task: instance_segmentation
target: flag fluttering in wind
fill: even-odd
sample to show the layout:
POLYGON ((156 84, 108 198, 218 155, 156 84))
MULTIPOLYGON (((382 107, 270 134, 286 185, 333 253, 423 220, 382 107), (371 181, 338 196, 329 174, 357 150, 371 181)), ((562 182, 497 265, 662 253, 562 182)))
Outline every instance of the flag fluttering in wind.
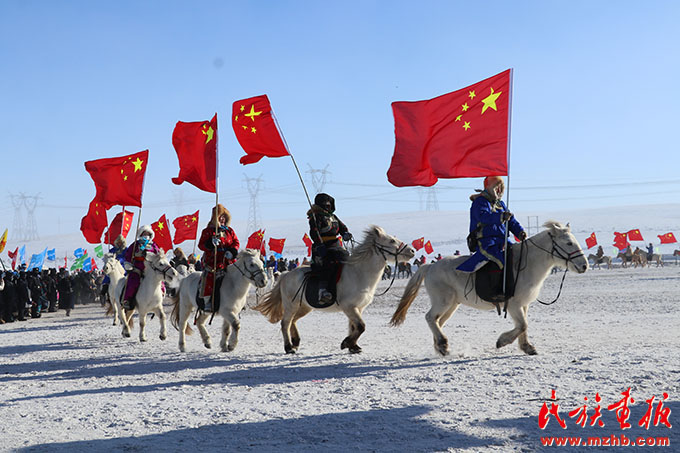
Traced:
POLYGON ((644 241, 643 237, 640 232, 639 229, 635 229, 628 231, 627 236, 629 241, 644 241))
POLYGON ((78 257, 73 263, 70 269, 72 271, 78 269, 83 269, 85 261, 89 261, 89 255, 88 257, 86 250, 85 253, 78 257))
POLYGON ((17 247, 14 252, 13 252, 9 250, 7 252, 11 260, 11 264, 12 270, 15 270, 16 266, 16 263, 18 255, 18 247, 17 247))
POLYGON ((7 242, 8 230, 9 229, 6 229, 3 234, 0 238, 0 253, 4 250, 7 242))
POLYGON ((312 251, 313 242, 307 233, 305 233, 302 239, 303 239, 303 241, 307 247, 307 254, 308 258, 310 255, 311 257, 312 251))
POLYGON ((420 237, 422 238, 417 239, 412 242, 412 244, 416 251, 422 249, 424 246, 424 237, 420 237))
POLYGON ((428 240, 424 245, 424 249, 427 254, 429 254, 433 253, 434 250, 430 241, 428 240))
POLYGON ((597 245, 597 241, 595 233, 593 232, 589 237, 585 239, 586 244, 588 249, 589 249, 597 245))
POLYGON ((49 261, 56 261, 56 251, 53 247, 53 249, 47 251, 47 254, 46 259, 49 261))
POLYGON ((274 118, 269 100, 266 94, 233 102, 232 123, 235 135, 242 148, 246 152, 246 156, 241 157, 240 162, 245 165, 257 162, 263 157, 279 157, 289 155, 274 118))
POLYGON ((82 218, 80 229, 87 242, 93 244, 101 242, 102 233, 108 224, 105 206, 96 199, 91 201, 88 212, 85 217, 82 218))
POLYGON ((615 232, 614 234, 615 236, 613 245, 619 250, 623 250, 629 247, 630 243, 628 242, 627 233, 623 233, 615 232))
POLYGON ((247 242, 246 249, 250 249, 261 250, 263 246, 264 240, 264 234, 265 230, 261 229, 254 232, 249 236, 247 242))
POLYGON ((172 142, 178 157, 180 169, 177 177, 172 179, 173 183, 179 185, 185 181, 204 191, 214 193, 216 192, 217 151, 217 113, 210 121, 190 122, 184 122, 178 121, 172 134, 172 142))
POLYGON ((23 245, 19 250, 19 261, 21 264, 25 264, 26 263, 25 258, 25 245, 23 245))
POLYGON ((41 253, 32 255, 27 268, 29 270, 33 270, 31 269, 37 268, 40 270, 42 270, 44 263, 47 251, 47 247, 41 253))
POLYGON ((173 246, 170 232, 165 214, 163 214, 158 221, 151 224, 151 227, 154 232, 154 242, 165 252, 172 250, 173 246))
POLYGON ((671 232, 670 232, 663 235, 658 235, 661 244, 665 244, 676 243, 677 241, 673 233, 671 232))
POLYGON ((74 250, 74 255, 76 258, 80 258, 88 253, 87 252, 87 251, 81 248, 77 248, 79 249, 74 250))
POLYGON ((103 246, 100 244, 94 248, 94 251, 97 257, 101 259, 101 257, 102 259, 104 254, 103 251, 103 246))
POLYGON ((268 242, 268 246, 270 250, 271 251, 277 253, 282 254, 284 246, 285 240, 285 238, 281 239, 278 239, 270 238, 268 242))
POLYGON ((187 240, 195 240, 197 237, 199 210, 194 213, 176 218, 172 223, 175 229, 174 244, 179 244, 187 240))
POLYGON ((88 258, 84 260, 82 264, 82 270, 87 272, 91 272, 93 270, 93 266, 94 262, 92 258, 88 258))
POLYGON ((113 245, 114 242, 119 235, 121 235, 126 238, 131 228, 134 215, 134 213, 130 211, 125 210, 116 214, 116 215, 109 225, 105 236, 107 244, 113 245))
POLYGON ((432 186, 441 178, 481 177, 508 174, 509 127, 512 71, 508 70, 465 88, 427 100, 411 102, 392 102, 395 121, 395 151, 387 174, 389 182, 398 187, 411 186, 432 186))
POLYGON ((101 203, 107 209, 114 205, 131 206, 141 207, 144 178, 148 160, 148 149, 134 154, 118 157, 101 159, 85 162, 85 168, 90 174, 95 184, 96 190, 95 200, 101 203))

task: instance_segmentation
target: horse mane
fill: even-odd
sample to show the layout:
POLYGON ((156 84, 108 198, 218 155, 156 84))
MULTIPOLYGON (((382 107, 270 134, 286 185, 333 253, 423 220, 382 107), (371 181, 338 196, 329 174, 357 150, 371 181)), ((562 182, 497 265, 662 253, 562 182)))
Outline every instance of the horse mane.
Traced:
POLYGON ((353 250, 347 262, 348 263, 355 263, 363 261, 371 256, 375 251, 373 246, 376 240, 381 236, 386 234, 384 230, 380 227, 375 225, 370 225, 364 232, 364 238, 353 250))
POLYGON ((542 226, 547 229, 556 234, 566 231, 570 231, 570 229, 569 224, 565 225, 564 225, 560 222, 553 220, 547 220, 542 226))
POLYGON ((255 249, 244 249, 238 253, 237 258, 236 256, 237 259, 246 256, 244 255, 249 255, 255 257, 260 254, 259 250, 255 249))

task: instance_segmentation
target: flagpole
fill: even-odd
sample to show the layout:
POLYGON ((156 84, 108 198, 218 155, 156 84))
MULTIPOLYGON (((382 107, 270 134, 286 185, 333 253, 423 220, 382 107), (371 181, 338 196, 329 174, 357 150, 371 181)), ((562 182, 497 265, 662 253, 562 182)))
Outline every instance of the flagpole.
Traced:
MULTIPOLYGON (((510 85, 508 105, 508 133, 507 156, 507 174, 506 201, 506 207, 509 212, 510 176, 510 160, 511 138, 511 124, 512 106, 513 70, 511 67, 510 72, 510 85)), ((507 280, 507 255, 509 231, 509 219, 506 223, 504 243, 504 263, 505 263, 503 271, 503 293, 505 299, 507 280)))
MULTIPOLYGON (((219 134, 216 134, 215 142, 216 154, 215 162, 216 160, 215 177, 215 205, 214 212, 216 216, 218 215, 219 193, 219 134)), ((215 289, 217 280, 217 247, 214 246, 215 250, 214 251, 213 280, 211 299, 211 310, 214 314, 215 289)), ((219 216, 214 219, 215 223, 215 238, 219 237, 218 236, 219 216)), ((211 317, 210 324, 212 319, 211 317)))

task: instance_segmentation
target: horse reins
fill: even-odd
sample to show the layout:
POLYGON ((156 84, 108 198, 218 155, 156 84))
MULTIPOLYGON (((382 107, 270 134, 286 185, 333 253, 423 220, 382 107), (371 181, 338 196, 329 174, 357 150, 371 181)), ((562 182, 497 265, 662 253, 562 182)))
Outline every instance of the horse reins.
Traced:
POLYGON ((391 256, 393 255, 395 259, 395 266, 391 281, 387 289, 382 293, 377 295, 378 297, 383 295, 387 293, 391 288, 395 280, 397 273, 398 260, 398 256, 409 246, 401 241, 395 252, 391 252, 390 250, 379 244, 374 240, 373 245, 376 250, 379 251, 387 263, 389 259, 385 256, 385 252, 386 253, 391 256))
POLYGON ((558 257, 565 260, 566 267, 563 275, 557 295, 553 301, 549 302, 544 302, 537 298, 536 300, 541 304, 546 305, 552 305, 559 299, 568 270, 569 262, 580 256, 585 256, 582 250, 578 250, 573 252, 568 252, 558 245, 555 241, 552 235, 548 233, 552 243, 552 250, 549 251, 535 243, 531 238, 526 239, 539 249, 555 257, 554 252, 557 252, 558 257))

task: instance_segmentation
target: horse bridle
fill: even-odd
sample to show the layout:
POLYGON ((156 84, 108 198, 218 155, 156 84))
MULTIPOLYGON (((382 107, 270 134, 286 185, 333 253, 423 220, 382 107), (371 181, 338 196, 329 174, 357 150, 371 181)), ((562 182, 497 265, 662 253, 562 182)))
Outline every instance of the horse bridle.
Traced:
POLYGON ((167 280, 167 272, 171 269, 173 269, 172 265, 169 264, 163 269, 156 268, 153 263, 154 262, 150 262, 150 266, 154 271, 162 274, 163 276, 163 280, 167 280))
POLYGON ((387 293, 392 286, 395 280, 397 273, 398 260, 398 256, 409 246, 403 242, 400 242, 399 246, 393 252, 387 248, 377 243, 374 239, 373 246, 382 256, 385 261, 388 262, 388 258, 384 255, 386 253, 391 256, 394 256, 395 262, 394 273, 393 271, 392 279, 387 289, 383 292, 376 296, 381 296, 387 293))
POLYGON ((244 266, 244 270, 241 269, 237 264, 237 262, 234 262, 233 265, 242 275, 251 281, 255 284, 256 283, 255 278, 261 274, 265 274, 264 273, 263 269, 259 269, 255 272, 253 272, 248 269, 244 266))

